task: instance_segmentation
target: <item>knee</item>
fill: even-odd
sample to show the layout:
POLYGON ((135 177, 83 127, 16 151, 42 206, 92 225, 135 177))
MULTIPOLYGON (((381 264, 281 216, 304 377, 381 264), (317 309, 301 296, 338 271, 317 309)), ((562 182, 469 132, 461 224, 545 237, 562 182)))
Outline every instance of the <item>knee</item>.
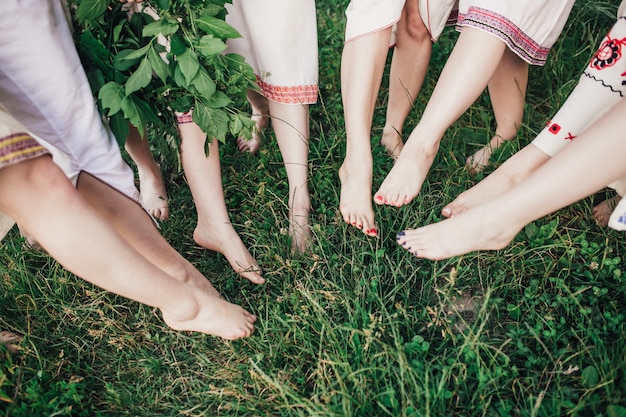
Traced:
POLYGON ((406 17, 405 31, 409 38, 416 42, 430 42, 430 34, 427 29, 418 13, 409 13, 406 17))

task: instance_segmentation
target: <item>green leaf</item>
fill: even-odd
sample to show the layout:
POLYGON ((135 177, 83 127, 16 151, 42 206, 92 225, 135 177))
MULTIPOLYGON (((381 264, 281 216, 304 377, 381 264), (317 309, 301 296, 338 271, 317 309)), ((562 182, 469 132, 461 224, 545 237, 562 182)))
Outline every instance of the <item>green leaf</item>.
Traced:
POLYGON ((141 62, 139 66, 135 72, 129 77, 125 84, 125 92, 127 96, 134 92, 146 87, 152 79, 152 68, 148 58, 146 56, 141 62))
POLYGON ((529 241, 531 241, 536 238, 539 232, 539 228, 538 227, 535 223, 531 223, 526 226, 524 230, 527 237, 529 241))
POLYGON ((195 20, 196 25, 207 34, 212 34, 218 38, 223 39, 235 38, 239 38, 242 36, 235 29, 224 21, 220 19, 210 16, 204 16, 195 20))
POLYGON ((169 74, 169 69, 167 65, 163 60, 160 55, 154 47, 151 47, 148 52, 147 56, 150 62, 153 71, 159 78, 166 85, 166 81, 169 74))
POLYGON ((102 107, 109 110, 106 116, 111 116, 121 110, 121 104, 125 97, 123 93, 123 86, 115 82, 112 81, 105 84, 100 90, 98 94, 98 99, 102 102, 102 107))
POLYGON ((121 103, 121 108, 123 112, 124 116, 129 122, 135 126, 144 126, 141 119, 137 108, 131 97, 124 97, 121 103))
POLYGON ((200 40, 198 44, 197 49, 203 56, 208 57, 220 54, 222 52, 226 49, 227 45, 221 40, 216 38, 211 35, 204 35, 200 40))
POLYGON ((125 71, 129 69, 146 56, 150 48, 150 45, 146 45, 146 46, 136 50, 132 49, 126 49, 122 50, 116 54, 113 60, 114 66, 117 70, 121 71, 125 71))
POLYGON ((228 130, 229 119, 227 113, 222 110, 209 108, 200 100, 196 100, 193 112, 193 120, 207 135, 209 139, 215 138, 224 143, 228 130))
POLYGON ((597 385, 599 380, 599 376, 598 372, 595 367, 590 365, 583 369, 581 373, 581 383, 583 387, 588 388, 592 388, 597 385))
POLYGON ((182 37, 178 34, 175 34, 171 36, 170 41, 170 47, 171 53, 177 56, 184 53, 186 51, 187 47, 186 43, 185 42, 182 37))
POLYGON ((168 9, 170 6, 170 0, 156 0, 156 3, 159 8, 164 9, 168 9))
POLYGON ((190 85, 186 80, 180 68, 180 64, 174 63, 173 75, 174 83, 178 86, 184 87, 189 89, 190 85))
MULTIPOLYGON (((142 59, 147 53, 150 47, 150 45, 145 45, 145 46, 138 49, 133 49, 128 51, 131 51, 124 55, 124 59, 129 60, 138 59, 142 59)), ((117 59, 117 56, 121 54, 117 54, 116 57, 117 59)))
POLYGON ((559 223, 559 219, 555 218, 554 220, 547 224, 540 227, 539 234, 542 238, 549 239, 551 239, 557 231, 559 223))
POLYGON ((621 406, 617 405, 609 405, 606 410, 607 417, 626 417, 626 407, 621 406))
POLYGON ((229 130, 231 135, 234 136, 239 136, 239 132, 243 131, 244 126, 243 122, 239 116, 238 114, 231 114, 230 117, 229 130))
POLYGON ((111 130, 116 138, 117 142, 120 147, 124 146, 126 142, 126 139, 129 133, 128 121, 124 117, 123 112, 119 112, 112 116, 109 120, 109 125, 111 128, 111 130))
POLYGON ((169 36, 175 33, 179 28, 178 23, 174 20, 164 18, 160 20, 152 22, 143 27, 142 32, 142 36, 147 37, 151 37, 161 35, 165 36, 169 36))
POLYGON ((204 100, 205 104, 209 107, 214 108, 223 108, 227 106, 232 103, 231 99, 227 95, 221 91, 216 91, 212 96, 204 100))
POLYGON ((200 64, 198 59, 195 53, 191 49, 187 49, 183 54, 177 55, 176 59, 179 67, 188 85, 192 83, 192 82, 199 70, 200 64))
MULTIPOLYGON (((202 98, 207 99, 212 97, 216 91, 216 87, 215 83, 212 79, 208 73, 204 68, 200 67, 197 73, 192 82, 192 84, 202 98)), ((214 107, 213 105, 209 107, 214 107)))
POLYGON ((232 3, 232 1, 226 1, 226 2, 222 1, 221 5, 217 4, 205 4, 203 7, 203 11, 202 16, 216 16, 224 10, 223 4, 226 3, 232 3))
POLYGON ((113 38, 114 42, 118 42, 120 39, 121 33, 124 27, 125 23, 124 21, 123 21, 114 27, 113 32, 113 38))
POLYGON ((76 16, 79 22, 83 22, 89 19, 93 19, 97 18, 103 14, 107 8, 109 4, 109 0, 82 0, 78 6, 76 13, 76 16))

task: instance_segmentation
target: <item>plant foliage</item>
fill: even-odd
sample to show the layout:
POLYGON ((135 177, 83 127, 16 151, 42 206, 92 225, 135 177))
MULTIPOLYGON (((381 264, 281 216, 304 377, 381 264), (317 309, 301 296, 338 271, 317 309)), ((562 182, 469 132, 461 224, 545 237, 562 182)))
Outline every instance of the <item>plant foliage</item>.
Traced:
POLYGON ((227 134, 248 136, 253 123, 249 116, 239 110, 244 104, 246 89, 256 88, 254 71, 240 55, 224 53, 227 39, 240 37, 239 33, 224 21, 226 0, 157 0, 153 2, 125 3, 114 0, 73 0, 72 4, 77 47, 102 114, 108 118, 111 127, 119 142, 123 144, 128 133, 128 123, 133 124, 143 134, 148 126, 155 128, 157 137, 176 133, 176 123, 172 112, 186 112, 193 108, 193 121, 206 133, 209 140, 216 138, 224 143, 227 134))

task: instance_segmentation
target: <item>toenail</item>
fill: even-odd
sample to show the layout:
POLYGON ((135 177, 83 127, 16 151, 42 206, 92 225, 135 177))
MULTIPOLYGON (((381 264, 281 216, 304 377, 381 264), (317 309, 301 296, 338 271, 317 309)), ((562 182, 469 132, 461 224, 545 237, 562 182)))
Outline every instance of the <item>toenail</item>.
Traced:
POLYGON ((382 201, 383 199, 383 197, 379 195, 380 196, 376 196, 376 198, 378 201, 382 201))
POLYGON ((396 234, 398 235, 396 236, 400 237, 405 236, 405 231, 402 231, 396 234))

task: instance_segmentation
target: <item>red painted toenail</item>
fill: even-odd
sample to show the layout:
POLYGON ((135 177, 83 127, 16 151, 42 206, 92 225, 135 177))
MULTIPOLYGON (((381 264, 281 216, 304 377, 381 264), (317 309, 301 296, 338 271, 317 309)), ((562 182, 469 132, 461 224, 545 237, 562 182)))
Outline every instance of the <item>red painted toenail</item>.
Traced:
POLYGON ((376 198, 378 201, 382 201, 383 199, 383 197, 379 195, 380 196, 376 196, 376 198))

